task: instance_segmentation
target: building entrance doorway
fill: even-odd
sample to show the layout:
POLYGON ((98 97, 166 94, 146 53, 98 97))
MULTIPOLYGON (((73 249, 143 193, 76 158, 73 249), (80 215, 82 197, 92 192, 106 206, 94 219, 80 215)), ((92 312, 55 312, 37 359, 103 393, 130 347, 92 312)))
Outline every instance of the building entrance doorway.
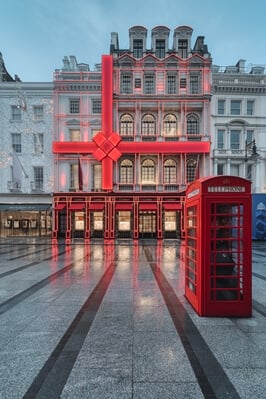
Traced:
POLYGON ((156 238, 156 212, 154 211, 142 211, 144 212, 139 212, 139 237, 142 238, 156 238))
POLYGON ((91 213, 91 236, 95 238, 103 238, 104 234, 104 212, 100 211, 101 212, 95 211, 91 213))
POLYGON ((85 223, 84 220, 84 212, 72 212, 72 226, 71 230, 74 238, 84 238, 85 223))
POLYGON ((130 238, 132 229, 131 226, 131 219, 132 221, 131 211, 118 211, 116 216, 117 224, 116 231, 117 229, 117 237, 120 238, 130 238))

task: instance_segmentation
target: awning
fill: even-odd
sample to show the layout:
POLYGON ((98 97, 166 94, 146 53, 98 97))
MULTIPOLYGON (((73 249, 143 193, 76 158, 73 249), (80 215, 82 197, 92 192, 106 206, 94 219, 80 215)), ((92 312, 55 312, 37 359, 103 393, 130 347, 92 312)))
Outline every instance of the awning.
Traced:
POLYGON ((60 204, 55 205, 54 210, 59 210, 57 211, 62 210, 66 207, 66 204, 62 203, 58 203, 60 204))
POLYGON ((140 203, 139 206, 139 210, 144 210, 148 211, 157 210, 157 204, 155 203, 140 203))
POLYGON ((102 210, 104 209, 104 203, 90 203, 89 205, 89 209, 93 211, 102 210))
POLYGON ((166 203, 164 204, 163 205, 164 209, 167 210, 182 210, 182 205, 179 203, 166 203))
POLYGON ((0 204, 0 211, 47 211, 47 210, 51 209, 51 204, 0 204))
POLYGON ((69 206, 69 210, 74 211, 80 211, 84 209, 85 208, 85 204, 83 203, 73 203, 69 206))
POLYGON ((115 205, 115 209, 119 211, 120 210, 130 210, 128 211, 132 210, 133 204, 131 203, 116 203, 115 205))

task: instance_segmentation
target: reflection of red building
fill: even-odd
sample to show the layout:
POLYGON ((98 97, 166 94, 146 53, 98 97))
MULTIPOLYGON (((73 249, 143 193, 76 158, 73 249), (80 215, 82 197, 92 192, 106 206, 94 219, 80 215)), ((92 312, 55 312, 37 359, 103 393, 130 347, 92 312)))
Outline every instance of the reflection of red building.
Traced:
POLYGON ((93 237, 113 238, 118 237, 152 237, 157 238, 178 237, 182 228, 182 209, 185 187, 196 178, 209 175, 210 129, 210 75, 211 59, 202 36, 198 37, 193 50, 190 45, 192 28, 184 26, 175 29, 173 49, 168 48, 169 28, 160 26, 153 29, 151 34, 152 50, 146 50, 147 29, 137 26, 130 28, 130 49, 119 50, 117 34, 112 33, 111 54, 103 56, 101 70, 91 72, 85 64, 77 64, 74 57, 64 58, 64 69, 55 73, 55 115, 53 151, 54 155, 55 189, 53 200, 54 215, 53 240, 63 235, 68 243, 74 237, 83 237, 87 240, 93 237))

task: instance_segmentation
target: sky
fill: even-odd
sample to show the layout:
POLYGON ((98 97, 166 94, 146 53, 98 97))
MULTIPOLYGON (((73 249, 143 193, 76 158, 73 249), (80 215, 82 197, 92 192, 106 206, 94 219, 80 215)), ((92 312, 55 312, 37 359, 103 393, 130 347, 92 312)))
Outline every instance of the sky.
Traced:
POLYGON ((64 56, 74 55, 79 63, 89 64, 91 70, 94 70, 94 65, 101 62, 101 55, 110 53, 111 32, 117 32, 119 36, 119 45, 121 49, 129 49, 129 28, 136 25, 142 25, 148 29, 147 49, 151 47, 150 33, 153 28, 160 25, 167 26, 170 30, 169 47, 172 46, 174 29, 179 26, 184 25, 190 26, 193 30, 191 43, 193 48, 197 36, 204 36, 214 65, 223 66, 234 65, 241 59, 245 59, 247 69, 254 65, 266 65, 266 2, 262 0, 253 0, 249 2, 242 0, 224 0, 219 2, 214 0, 58 0, 0 0, 1 17, 0 24, 0 52, 2 53, 7 71, 14 79, 15 73, 23 82, 48 82, 53 80, 53 72, 63 66, 62 60, 64 56))

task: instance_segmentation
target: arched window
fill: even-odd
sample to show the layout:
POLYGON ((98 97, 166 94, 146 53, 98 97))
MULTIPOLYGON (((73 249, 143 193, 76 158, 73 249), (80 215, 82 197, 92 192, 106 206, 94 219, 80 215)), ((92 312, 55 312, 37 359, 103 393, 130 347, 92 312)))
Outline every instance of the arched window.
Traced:
POLYGON ((173 159, 169 159, 164 162, 164 184, 176 184, 177 176, 177 170, 176 163, 173 159))
POLYGON ((194 159, 190 159, 187 161, 186 168, 186 180, 188 184, 196 179, 196 175, 197 161, 194 159))
POLYGON ((147 137, 155 136, 156 134, 156 127, 155 118, 154 116, 150 114, 146 114, 142 119, 142 136, 147 137))
POLYGON ((128 159, 124 159, 120 164, 120 183, 123 184, 133 184, 133 177, 134 173, 133 168, 133 163, 132 161, 128 159))
POLYGON ((156 173, 155 164, 153 160, 151 159, 147 159, 143 161, 141 168, 141 183, 144 184, 155 184, 156 182, 156 177, 155 179, 156 173))
POLYGON ((187 135, 198 135, 199 133, 199 120, 197 115, 193 114, 189 114, 187 117, 187 135))
POLYGON ((166 137, 172 137, 177 135, 177 119, 174 114, 169 114, 165 116, 163 122, 163 132, 166 137))
POLYGON ((120 121, 120 134, 122 137, 133 138, 134 130, 134 122, 133 117, 129 114, 125 114, 121 116, 120 121))

